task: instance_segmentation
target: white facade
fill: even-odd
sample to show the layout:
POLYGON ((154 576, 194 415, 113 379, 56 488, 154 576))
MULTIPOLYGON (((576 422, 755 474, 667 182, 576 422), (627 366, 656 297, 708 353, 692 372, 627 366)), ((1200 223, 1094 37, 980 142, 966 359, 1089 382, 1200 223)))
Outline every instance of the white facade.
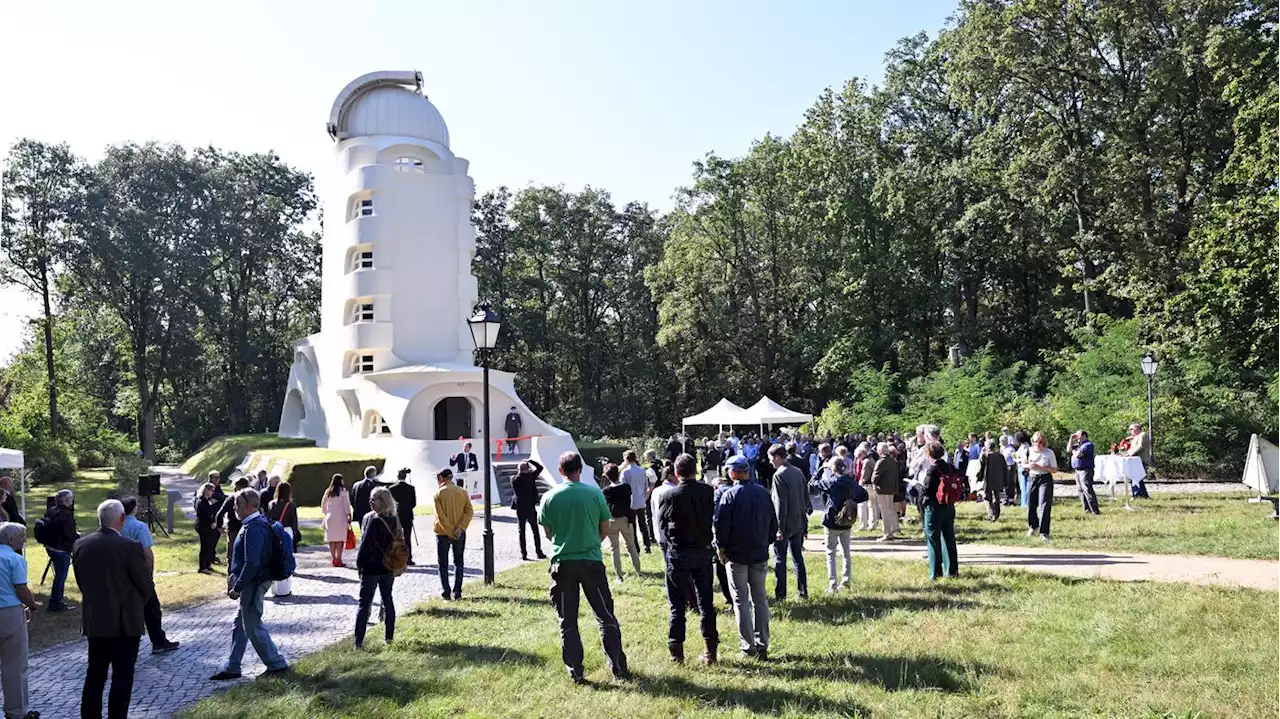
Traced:
MULTIPOLYGON (((475 185, 467 173, 469 162, 452 154, 445 120, 422 92, 420 72, 377 72, 360 77, 342 90, 334 104, 327 127, 334 144, 333 164, 324 202, 321 331, 297 343, 281 417, 279 436, 308 438, 323 447, 383 455, 388 473, 408 466, 417 485, 434 488, 436 471, 445 467, 467 439, 483 464, 482 371, 473 364, 473 343, 466 322, 477 299, 477 284, 471 270, 476 235, 469 221, 475 185)), ((559 453, 577 449, 570 435, 538 419, 516 396, 513 374, 491 370, 491 434, 503 438, 504 417, 515 405, 523 418, 522 434, 534 437, 519 443, 518 454, 531 456, 553 470, 559 453)), ((556 483, 558 475, 548 470, 543 478, 556 483)))

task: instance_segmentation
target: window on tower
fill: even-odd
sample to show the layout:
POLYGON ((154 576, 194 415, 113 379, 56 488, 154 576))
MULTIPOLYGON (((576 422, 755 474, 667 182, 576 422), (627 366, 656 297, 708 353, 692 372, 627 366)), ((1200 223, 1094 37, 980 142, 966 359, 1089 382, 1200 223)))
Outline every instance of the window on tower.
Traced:
POLYGON ((373 199, 364 199, 360 201, 359 214, 362 217, 366 217, 373 216, 374 212, 373 199))
POLYGON ((348 252, 347 267, 347 272, 352 272, 374 268, 374 252, 372 247, 368 245, 362 245, 351 248, 348 252))
POLYGON ((373 322, 375 318, 374 305, 372 302, 357 302, 352 305, 352 312, 350 322, 373 322))
POLYGON ((383 417, 376 410, 368 410, 365 415, 363 431, 363 436, 367 437, 376 436, 391 436, 392 432, 383 417))
POLYGON ((374 371, 374 359, 373 355, 353 355, 351 359, 351 374, 369 373, 374 371))
POLYGON ((400 172, 421 174, 426 172, 425 163, 419 158, 407 156, 402 156, 395 159, 394 164, 396 171, 400 172))

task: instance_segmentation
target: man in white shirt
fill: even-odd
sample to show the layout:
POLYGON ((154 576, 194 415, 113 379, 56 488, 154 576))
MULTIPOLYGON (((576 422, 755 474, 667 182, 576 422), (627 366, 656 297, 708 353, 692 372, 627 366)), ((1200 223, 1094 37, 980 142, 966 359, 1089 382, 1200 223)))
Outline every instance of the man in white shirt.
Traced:
MULTIPOLYGON (((661 517, 662 507, 662 503, 666 495, 674 488, 678 485, 677 477, 674 472, 670 472, 665 475, 665 479, 653 489, 651 496, 651 505, 653 513, 657 516, 661 517)), ((666 548, 665 537, 659 532, 656 538, 658 544, 661 551, 665 552, 666 548)))
POLYGON ((648 509, 647 496, 648 483, 646 469, 638 463, 638 456, 634 450, 627 450, 624 456, 624 461, 621 467, 621 481, 631 487, 631 507, 635 514, 635 520, 632 526, 632 531, 637 532, 636 525, 640 525, 636 537, 637 545, 642 534, 646 553, 651 553, 652 538, 651 517, 648 509))

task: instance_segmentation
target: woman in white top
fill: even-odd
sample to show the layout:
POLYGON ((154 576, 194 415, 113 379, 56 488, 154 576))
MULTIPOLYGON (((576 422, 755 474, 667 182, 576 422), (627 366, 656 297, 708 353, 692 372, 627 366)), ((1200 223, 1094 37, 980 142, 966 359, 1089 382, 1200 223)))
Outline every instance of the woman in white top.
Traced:
POLYGON ((1024 468, 1030 477, 1026 499, 1028 510, 1028 537, 1039 533, 1042 542, 1050 542, 1050 522, 1053 497, 1053 472, 1059 469, 1054 452, 1047 447, 1046 439, 1042 432, 1036 432, 1032 437, 1024 459, 1024 468))

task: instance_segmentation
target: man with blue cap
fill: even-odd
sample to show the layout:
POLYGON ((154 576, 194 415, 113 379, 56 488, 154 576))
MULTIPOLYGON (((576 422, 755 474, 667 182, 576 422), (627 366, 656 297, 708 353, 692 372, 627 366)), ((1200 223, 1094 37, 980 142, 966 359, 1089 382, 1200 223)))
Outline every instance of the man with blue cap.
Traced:
POLYGON ((768 657, 769 622, 770 618, 766 589, 769 549, 778 534, 778 521, 770 494, 760 484, 750 481, 751 462, 746 456, 738 455, 730 459, 727 466, 734 484, 720 491, 714 520, 718 555, 726 568, 737 621, 743 655, 765 661, 768 657))

